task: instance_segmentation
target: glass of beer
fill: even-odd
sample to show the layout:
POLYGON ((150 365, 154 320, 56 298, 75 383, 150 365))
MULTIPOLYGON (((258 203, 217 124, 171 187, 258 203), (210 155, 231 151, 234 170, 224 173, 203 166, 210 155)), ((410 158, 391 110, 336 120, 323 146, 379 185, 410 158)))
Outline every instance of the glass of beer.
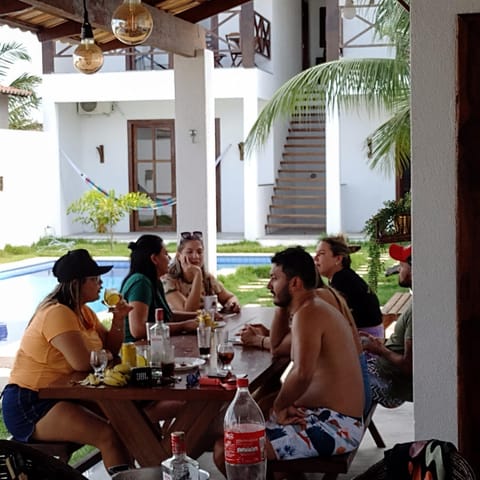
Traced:
POLYGON ((103 303, 110 308, 114 308, 119 302, 121 300, 122 296, 119 291, 115 288, 107 288, 104 292, 103 303))

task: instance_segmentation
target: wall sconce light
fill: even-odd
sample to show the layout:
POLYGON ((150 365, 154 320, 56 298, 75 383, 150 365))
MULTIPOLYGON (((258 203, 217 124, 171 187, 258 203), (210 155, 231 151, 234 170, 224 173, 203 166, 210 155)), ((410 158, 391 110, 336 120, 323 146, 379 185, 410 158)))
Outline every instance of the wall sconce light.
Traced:
POLYGON ((150 35, 153 29, 153 20, 149 11, 141 2, 141 0, 123 0, 123 2, 113 13, 111 22, 112 32, 118 40, 128 45, 137 45, 143 43, 150 35))
POLYGON ((189 134, 191 138, 192 143, 196 143, 196 139, 197 133, 198 133, 196 129, 190 129, 189 132, 189 134))
POLYGON ((238 143, 239 154, 239 158, 242 162, 244 159, 244 146, 245 146, 243 141, 238 143))
POLYGON ((88 13, 86 6, 86 0, 83 0, 84 15, 83 23, 81 29, 81 43, 77 47, 73 53, 73 64, 76 70, 85 74, 92 74, 98 71, 103 65, 104 60, 102 51, 95 43, 92 28, 89 22, 88 13))
POLYGON ((97 153, 98 151, 99 159, 100 163, 104 164, 104 146, 103 144, 96 146, 97 153))
POLYGON ((343 18, 349 20, 355 18, 356 14, 356 9, 353 0, 346 0, 343 8, 342 15, 343 18))

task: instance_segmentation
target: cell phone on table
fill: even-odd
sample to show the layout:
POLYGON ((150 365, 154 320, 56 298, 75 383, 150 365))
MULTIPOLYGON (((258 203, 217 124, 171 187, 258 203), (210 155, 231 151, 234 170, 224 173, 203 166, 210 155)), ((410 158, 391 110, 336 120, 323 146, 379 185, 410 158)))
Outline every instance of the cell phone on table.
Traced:
POLYGON ((208 373, 207 376, 210 378, 220 378, 222 379, 227 377, 229 373, 228 371, 223 371, 219 370, 217 371, 213 371, 208 373))

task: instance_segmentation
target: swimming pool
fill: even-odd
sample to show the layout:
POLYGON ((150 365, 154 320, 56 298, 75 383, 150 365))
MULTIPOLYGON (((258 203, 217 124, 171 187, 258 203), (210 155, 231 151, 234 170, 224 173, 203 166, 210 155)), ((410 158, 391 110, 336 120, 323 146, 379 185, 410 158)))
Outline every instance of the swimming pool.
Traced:
MULTIPOLYGON (((53 289, 57 282, 51 271, 54 260, 35 262, 21 267, 9 268, 5 265, 0 274, 0 298, 2 302, 0 310, 0 336, 2 332, 2 323, 7 326, 8 337, 3 339, 2 344, 14 342, 19 340, 38 303, 53 289)), ((235 255, 217 255, 217 271, 221 273, 223 269, 231 269, 241 266, 251 266, 270 265, 270 256, 257 254, 247 255, 233 254, 235 255)), ((121 282, 128 272, 128 260, 104 259, 97 261, 101 265, 114 265, 114 269, 102 276, 103 288, 120 287, 121 282)), ((97 313, 105 311, 105 306, 98 300, 89 304, 97 313)))

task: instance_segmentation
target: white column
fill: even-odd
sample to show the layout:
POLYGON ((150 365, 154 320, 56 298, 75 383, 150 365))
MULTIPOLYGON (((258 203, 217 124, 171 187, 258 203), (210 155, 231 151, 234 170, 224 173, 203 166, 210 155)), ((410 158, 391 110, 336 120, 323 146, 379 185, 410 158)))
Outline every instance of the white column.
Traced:
POLYGON ((327 234, 335 234, 342 231, 341 210, 341 187, 340 164, 339 116, 336 109, 332 112, 327 109, 326 134, 326 226, 327 234))
MULTIPOLYGON (((252 154, 244 157, 244 233, 245 239, 254 241, 259 237, 264 235, 264 231, 258 217, 261 210, 258 206, 259 202, 258 179, 258 160, 259 150, 256 149, 252 154)), ((243 121, 245 138, 258 115, 258 102, 256 84, 253 77, 252 84, 247 91, 248 93, 243 100, 243 121)))
POLYGON ((197 50, 195 59, 174 55, 175 81, 175 134, 176 168, 177 226, 177 232, 198 230, 203 232, 205 247, 205 267, 214 274, 216 267, 216 235, 215 144, 214 99, 212 91, 213 61, 213 53, 208 50, 197 50))

